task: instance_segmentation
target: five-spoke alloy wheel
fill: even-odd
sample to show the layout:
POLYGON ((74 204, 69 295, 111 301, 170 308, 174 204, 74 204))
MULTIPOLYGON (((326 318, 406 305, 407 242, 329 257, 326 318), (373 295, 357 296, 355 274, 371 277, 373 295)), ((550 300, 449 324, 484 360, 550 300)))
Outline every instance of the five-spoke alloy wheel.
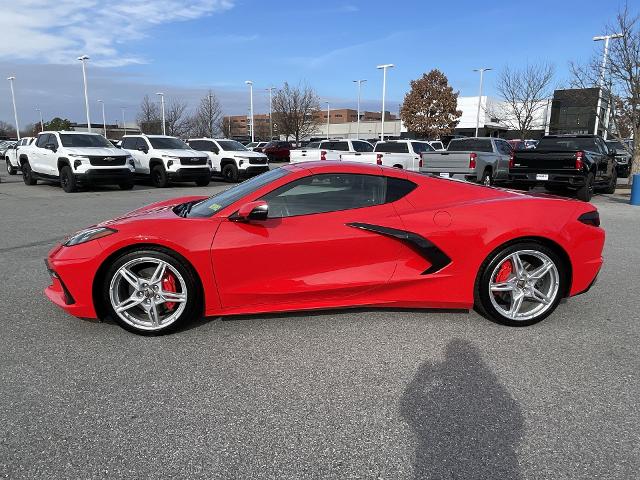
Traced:
POLYGON ((545 246, 533 242, 512 245, 489 257, 481 269, 479 280, 476 287, 476 305, 490 317, 501 323, 514 326, 524 326, 539 322, 547 316, 556 308, 564 293, 566 275, 563 263, 556 253, 545 246))
POLYGON ((105 303, 113 318, 122 326, 137 333, 149 334, 170 331, 180 322, 193 316, 194 307, 197 303, 194 278, 189 268, 176 258, 161 251, 148 250, 131 252, 115 261, 108 271, 104 282, 105 292, 105 303))

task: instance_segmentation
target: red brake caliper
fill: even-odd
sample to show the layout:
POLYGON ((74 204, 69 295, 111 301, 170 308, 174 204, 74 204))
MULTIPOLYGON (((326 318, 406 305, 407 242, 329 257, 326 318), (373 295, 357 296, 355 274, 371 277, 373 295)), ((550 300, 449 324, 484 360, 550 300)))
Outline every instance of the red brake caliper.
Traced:
MULTIPOLYGON (((176 282, 175 277, 171 274, 167 272, 162 280, 162 289, 167 292, 171 292, 176 293, 176 282)), ((172 310, 175 306, 175 302, 166 302, 165 305, 168 310, 172 310)))
POLYGON ((501 266, 496 276, 495 281, 496 283, 505 282, 509 277, 513 271, 513 266, 511 260, 506 260, 501 266))

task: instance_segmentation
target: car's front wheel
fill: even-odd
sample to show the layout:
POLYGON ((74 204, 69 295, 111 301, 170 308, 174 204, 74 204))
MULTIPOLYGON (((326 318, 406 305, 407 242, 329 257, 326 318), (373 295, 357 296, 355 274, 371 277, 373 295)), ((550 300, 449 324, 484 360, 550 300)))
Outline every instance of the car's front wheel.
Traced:
POLYGON ((169 184, 169 179, 166 171, 164 166, 158 164, 154 166, 151 170, 151 179, 154 186, 158 188, 166 188, 169 184))
POLYGON ((564 294, 567 280, 566 268, 558 254, 546 246, 533 242, 523 242, 508 246, 489 256, 481 267, 475 290, 475 303, 479 311, 497 322, 511 326, 526 326, 534 324, 544 319, 554 311, 564 294))
POLYGON ((23 180, 25 184, 25 185, 32 186, 37 184, 37 180, 34 175, 31 169, 30 165, 28 161, 24 161, 21 168, 22 170, 23 180))
POLYGON ((17 171, 17 168, 12 166, 9 160, 7 158, 6 163, 7 173, 10 175, 16 175, 17 171))
POLYGON ((103 300, 111 317, 124 328, 138 334, 157 334, 169 332, 185 321, 192 319, 196 314, 199 303, 197 283, 192 271, 184 262, 170 254, 160 250, 145 249, 130 252, 120 257, 108 268, 103 285, 103 300))

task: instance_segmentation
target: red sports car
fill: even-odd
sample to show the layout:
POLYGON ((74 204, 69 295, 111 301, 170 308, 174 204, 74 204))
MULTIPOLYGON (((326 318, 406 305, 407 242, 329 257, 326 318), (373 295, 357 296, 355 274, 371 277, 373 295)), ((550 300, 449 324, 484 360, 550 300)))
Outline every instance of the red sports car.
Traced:
POLYGON ((599 214, 592 204, 545 195, 534 195, 417 174, 397 169, 347 162, 314 162, 283 166, 258 176, 211 197, 188 197, 157 203, 76 233, 49 253, 47 264, 53 281, 45 293, 53 302, 77 317, 99 318, 110 317, 127 329, 140 334, 166 332, 195 317, 358 306, 470 309, 474 306, 488 317, 511 326, 530 325, 548 316, 563 298, 587 292, 600 270, 605 233, 599 226, 599 214))

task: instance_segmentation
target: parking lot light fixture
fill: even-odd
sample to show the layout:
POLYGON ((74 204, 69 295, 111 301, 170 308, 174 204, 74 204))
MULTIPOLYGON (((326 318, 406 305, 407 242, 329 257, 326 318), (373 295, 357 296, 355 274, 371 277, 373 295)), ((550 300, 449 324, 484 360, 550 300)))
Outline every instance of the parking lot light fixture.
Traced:
POLYGON ((87 80, 86 73, 86 61, 90 59, 86 54, 81 56, 76 59, 82 62, 82 66, 84 89, 85 105, 87 125, 88 132, 91 132, 91 126, 89 105, 88 94, 87 80))
MULTIPOLYGON (((610 40, 624 37, 623 33, 615 33, 617 34, 612 34, 593 37, 593 41, 605 41, 604 47, 603 56, 599 77, 599 93, 596 111, 596 116, 594 129, 593 133, 597 135, 599 126, 600 114, 602 99, 602 89, 604 85, 606 66, 608 57, 609 45, 610 40)), ((604 133, 604 138, 607 139, 607 131, 608 125, 606 125, 604 133)))
POLYGON ((162 134, 166 136, 166 129, 165 112, 164 93, 162 92, 157 92, 156 95, 160 96, 161 101, 161 105, 162 125, 162 134))
POLYGON ((40 108, 35 108, 35 112, 36 110, 39 114, 40 124, 41 128, 41 132, 44 131, 44 127, 43 120, 42 112, 40 108))
POLYGON ((492 70, 493 69, 484 67, 482 68, 475 69, 472 71, 480 73, 480 81, 478 101, 477 110, 476 124, 475 133, 475 137, 478 137, 479 131, 479 124, 481 105, 483 86, 483 76, 484 72, 492 70))
POLYGON ((105 112, 105 108, 104 101, 99 99, 99 100, 96 101, 101 104, 102 108, 103 127, 105 139, 107 136, 106 121, 105 112))
POLYGON ((269 93, 269 112, 270 132, 270 136, 269 140, 271 141, 273 138, 273 131, 272 110, 272 93, 276 88, 272 86, 266 89, 269 93))
POLYGON ((327 100, 327 102, 325 102, 327 106, 327 126, 326 139, 329 139, 330 119, 330 104, 327 100))
POLYGON ((358 87, 357 102, 357 127, 356 138, 359 139, 360 129, 360 113, 361 91, 361 85, 367 81, 366 79, 360 79, 358 80, 353 80, 354 83, 357 83, 358 87))
POLYGON ((254 120, 253 97, 253 82, 254 81, 248 80, 244 82, 249 86, 250 92, 250 127, 251 141, 253 142, 255 141, 254 126, 254 120))
POLYGON ((386 84, 386 77, 388 68, 392 68, 396 65, 392 64, 383 64, 378 66, 375 68, 383 70, 383 78, 382 101, 381 124, 381 129, 380 140, 384 142, 384 133, 385 111, 386 84))
POLYGON ((8 82, 9 80, 12 99, 14 115, 15 124, 16 128, 16 135, 18 140, 20 140, 20 136, 18 120, 16 105, 14 90, 14 85, 15 77, 11 76, 7 78, 8 82))

